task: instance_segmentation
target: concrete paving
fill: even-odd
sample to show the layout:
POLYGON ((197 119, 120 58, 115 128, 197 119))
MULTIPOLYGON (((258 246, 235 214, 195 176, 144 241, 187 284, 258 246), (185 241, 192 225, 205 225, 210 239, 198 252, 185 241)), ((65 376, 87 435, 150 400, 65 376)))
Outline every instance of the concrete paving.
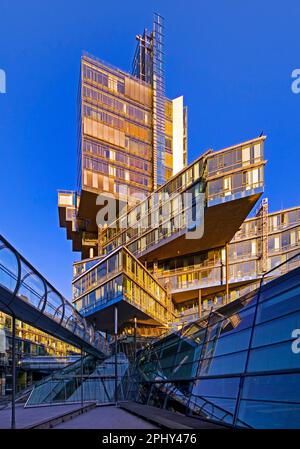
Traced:
MULTIPOLYGON (((16 406, 16 428, 20 429, 37 424, 42 421, 48 418, 53 418, 62 414, 73 410, 78 409, 78 404, 74 404, 70 405, 60 405, 40 407, 25 408, 21 405, 16 406)), ((9 429, 11 426, 11 407, 1 410, 0 411, 0 429, 9 429)))
POLYGON ((90 411, 74 418, 68 421, 55 426, 55 429, 158 429, 158 427, 126 411, 114 406, 100 406, 102 407, 97 407, 90 411))

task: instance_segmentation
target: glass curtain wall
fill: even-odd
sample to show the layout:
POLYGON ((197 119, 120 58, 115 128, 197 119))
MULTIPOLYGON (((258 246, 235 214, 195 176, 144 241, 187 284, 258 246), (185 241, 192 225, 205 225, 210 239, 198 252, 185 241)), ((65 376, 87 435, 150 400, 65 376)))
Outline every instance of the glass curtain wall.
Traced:
POLYGON ((287 263, 299 267, 267 284, 263 279, 260 288, 223 308, 211 312, 206 319, 193 323, 162 339, 140 352, 135 372, 136 383, 129 392, 129 397, 135 397, 140 402, 191 415, 226 423, 240 427, 267 428, 300 428, 300 390, 299 386, 300 364, 300 356, 295 349, 295 341, 294 330, 300 328, 300 258, 298 254, 287 263))

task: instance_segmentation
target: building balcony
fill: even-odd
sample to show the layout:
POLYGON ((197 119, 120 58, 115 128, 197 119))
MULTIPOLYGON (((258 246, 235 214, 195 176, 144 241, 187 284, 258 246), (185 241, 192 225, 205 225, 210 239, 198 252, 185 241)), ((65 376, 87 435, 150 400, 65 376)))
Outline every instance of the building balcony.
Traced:
POLYGON ((76 308, 84 316, 96 324, 97 328, 104 330, 113 331, 114 306, 118 304, 120 321, 121 325, 136 318, 145 324, 161 325, 166 326, 174 317, 172 305, 167 290, 163 288, 157 279, 125 248, 121 247, 107 256, 98 261, 95 265, 73 281, 73 302, 76 308))
POLYGON ((77 201, 76 194, 74 191, 70 191, 62 190, 58 192, 58 199, 59 219, 59 223, 61 227, 67 227, 67 222, 72 222, 72 221, 76 216, 77 201))
POLYGON ((91 268, 99 262, 102 258, 101 256, 97 257, 82 260, 73 264, 73 280, 74 280, 79 276, 91 268))

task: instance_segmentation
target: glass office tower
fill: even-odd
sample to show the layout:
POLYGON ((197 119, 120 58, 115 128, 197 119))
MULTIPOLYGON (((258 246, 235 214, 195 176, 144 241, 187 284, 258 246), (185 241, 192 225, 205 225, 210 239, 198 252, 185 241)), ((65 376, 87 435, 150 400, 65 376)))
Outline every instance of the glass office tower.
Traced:
POLYGON ((59 195, 60 225, 67 227, 67 237, 73 241, 73 250, 82 252, 83 259, 98 255, 98 230, 95 219, 99 207, 96 203, 97 195, 108 196, 112 195, 118 199, 117 213, 124 207, 131 207, 144 199, 155 189, 184 167, 187 161, 187 115, 182 96, 172 100, 166 98, 163 63, 163 25, 161 16, 155 15, 152 32, 144 32, 144 38, 138 36, 139 41, 133 64, 133 75, 104 62, 97 58, 86 53, 81 57, 78 109, 78 159, 77 192, 61 191, 59 195), (147 38, 147 50, 142 42, 147 38), (142 59, 141 66, 136 62, 142 59))

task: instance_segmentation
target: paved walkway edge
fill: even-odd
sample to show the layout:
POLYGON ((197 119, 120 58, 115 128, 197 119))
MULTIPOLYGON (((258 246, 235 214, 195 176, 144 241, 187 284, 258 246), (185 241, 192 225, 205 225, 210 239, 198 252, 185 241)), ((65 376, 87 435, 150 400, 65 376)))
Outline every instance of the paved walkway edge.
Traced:
POLYGON ((63 422, 69 421, 77 416, 78 416, 91 410, 96 407, 96 403, 89 403, 89 404, 82 407, 81 406, 75 409, 68 412, 63 413, 55 417, 48 419, 46 419, 40 422, 33 425, 27 426, 26 429, 50 429, 63 422))

